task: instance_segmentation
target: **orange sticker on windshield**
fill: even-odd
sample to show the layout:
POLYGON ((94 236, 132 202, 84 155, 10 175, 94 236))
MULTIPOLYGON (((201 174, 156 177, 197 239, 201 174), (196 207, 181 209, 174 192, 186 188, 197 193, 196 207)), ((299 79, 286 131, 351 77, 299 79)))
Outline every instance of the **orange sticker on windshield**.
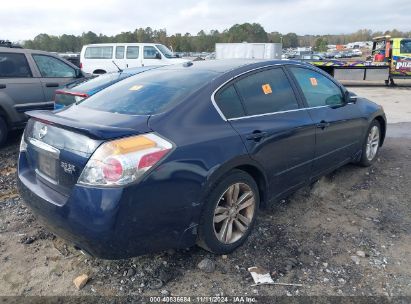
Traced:
POLYGON ((144 87, 141 85, 135 85, 130 88, 128 89, 132 91, 137 91, 141 89, 142 88, 144 87))
POLYGON ((272 92, 271 86, 269 84, 266 84, 262 85, 262 87, 264 94, 271 94, 272 92))
POLYGON ((311 84, 313 86, 317 86, 318 84, 317 79, 315 78, 310 78, 311 84))

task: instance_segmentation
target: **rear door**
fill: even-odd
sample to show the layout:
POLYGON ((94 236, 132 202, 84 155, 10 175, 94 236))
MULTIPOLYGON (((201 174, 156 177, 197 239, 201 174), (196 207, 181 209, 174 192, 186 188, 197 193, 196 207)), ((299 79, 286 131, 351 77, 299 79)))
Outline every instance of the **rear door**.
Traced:
POLYGON ((43 90, 46 101, 50 101, 54 100, 55 90, 60 87, 72 81, 76 78, 76 72, 75 68, 69 65, 62 60, 58 58, 52 56, 41 54, 31 54, 32 57, 36 65, 41 76, 40 81, 42 85, 43 90))
POLYGON ((116 47, 115 45, 115 50, 114 61, 117 66, 121 69, 123 69, 127 68, 126 64, 127 65, 125 57, 125 46, 123 45, 117 45, 116 47))
POLYGON ((143 66, 150 66, 163 65, 164 63, 162 59, 162 56, 160 52, 156 47, 152 46, 144 46, 143 57, 143 66))
POLYGON ((243 76, 238 80, 226 86, 215 95, 217 104, 235 130, 239 133, 251 157, 258 161, 266 171, 271 189, 278 195, 299 186, 308 180, 314 155, 315 129, 307 110, 302 109, 295 92, 283 68, 278 67, 257 71, 243 76))
POLYGON ((21 53, 12 53, 2 52, 0 55, 0 100, 5 103, 7 103, 6 108, 15 107, 17 111, 23 112, 30 109, 30 104, 44 102, 45 100, 41 84, 39 79, 35 78, 30 68, 25 54, 21 53))
POLYGON ((357 104, 353 103, 345 104, 343 94, 342 88, 327 77, 312 69, 301 67, 289 67, 291 72, 299 86, 304 97, 307 108, 310 115, 316 126, 316 147, 314 167, 314 175, 319 175, 348 161, 353 157, 356 152, 360 150, 361 142, 361 136, 366 125, 366 120, 363 118, 357 104))

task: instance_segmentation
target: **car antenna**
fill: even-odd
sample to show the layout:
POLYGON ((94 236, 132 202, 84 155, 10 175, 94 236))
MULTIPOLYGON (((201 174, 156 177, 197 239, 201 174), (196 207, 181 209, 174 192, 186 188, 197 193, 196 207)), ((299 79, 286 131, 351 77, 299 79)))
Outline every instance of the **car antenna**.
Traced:
POLYGON ((123 69, 122 69, 116 64, 114 60, 112 62, 117 68, 120 73, 123 72, 123 69))

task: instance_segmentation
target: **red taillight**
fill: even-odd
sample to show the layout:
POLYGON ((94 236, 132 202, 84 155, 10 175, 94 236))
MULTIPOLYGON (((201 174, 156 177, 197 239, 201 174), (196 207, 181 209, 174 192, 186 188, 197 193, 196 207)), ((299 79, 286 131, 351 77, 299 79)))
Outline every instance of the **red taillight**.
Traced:
POLYGON ((108 181, 112 182, 116 182, 117 181, 122 177, 123 173, 123 167, 120 161, 114 158, 109 158, 105 163, 103 169, 104 178, 108 181))
POLYGON ((80 62, 80 69, 84 68, 83 67, 83 64, 80 62))
POLYGON ((163 150, 147 154, 146 154, 141 158, 139 163, 138 165, 138 169, 140 170, 145 168, 149 168, 158 162, 163 156, 169 152, 169 149, 165 150, 163 150))
POLYGON ((153 133, 146 134, 118 139, 104 143, 94 152, 80 176, 79 183, 90 185, 105 186, 126 185, 136 181, 140 178, 151 168, 166 157, 173 149, 173 144, 165 139, 153 133))

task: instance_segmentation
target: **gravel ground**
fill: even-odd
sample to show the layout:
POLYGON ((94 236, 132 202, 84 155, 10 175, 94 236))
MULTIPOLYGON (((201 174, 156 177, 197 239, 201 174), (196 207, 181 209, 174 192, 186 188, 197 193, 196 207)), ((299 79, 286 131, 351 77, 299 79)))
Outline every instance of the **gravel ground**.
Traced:
MULTIPOLYGON (((0 150, 0 295, 229 295, 362 295, 411 296, 411 138, 388 137, 375 165, 369 168, 348 165, 336 171, 309 187, 303 188, 287 199, 261 211, 254 231, 244 246, 228 256, 215 256, 197 247, 184 250, 172 250, 126 260, 108 261, 87 257, 47 231, 25 206, 17 193, 15 180, 18 139, 11 142, 0 150), (258 266, 268 270, 275 282, 298 284, 303 286, 252 286, 252 279, 246 268, 258 266), (73 278, 86 273, 90 278, 84 288, 77 290, 73 283, 73 278), (201 269, 197 266, 202 260, 206 267, 201 269)), ((406 123, 401 127, 411 131, 411 124, 406 123)))

